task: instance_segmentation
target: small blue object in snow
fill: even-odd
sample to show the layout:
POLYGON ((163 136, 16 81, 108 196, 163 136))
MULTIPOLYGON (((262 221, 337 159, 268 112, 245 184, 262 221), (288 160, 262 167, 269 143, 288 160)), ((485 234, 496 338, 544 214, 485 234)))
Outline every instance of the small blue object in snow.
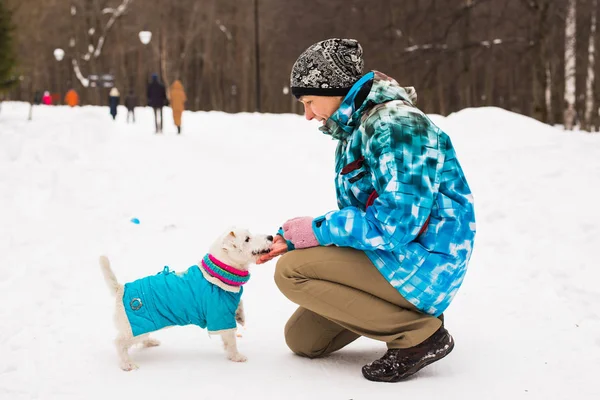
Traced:
POLYGON ((130 221, 135 224, 140 224, 140 222, 138 218, 131 218, 131 220, 130 221))

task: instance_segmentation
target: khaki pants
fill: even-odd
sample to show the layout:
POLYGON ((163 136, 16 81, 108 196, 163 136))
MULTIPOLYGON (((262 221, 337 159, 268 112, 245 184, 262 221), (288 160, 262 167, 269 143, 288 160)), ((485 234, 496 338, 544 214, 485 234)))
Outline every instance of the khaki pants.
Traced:
POLYGON ((380 273, 363 252, 352 248, 328 247, 319 247, 292 251, 282 256, 276 265, 275 282, 283 294, 289 299, 300 306, 287 323, 285 329, 285 339, 291 350, 297 354, 311 358, 325 355, 338 350, 362 336, 385 342, 389 348, 408 348, 418 345, 439 329, 442 323, 440 319, 421 313, 398 292, 380 273))

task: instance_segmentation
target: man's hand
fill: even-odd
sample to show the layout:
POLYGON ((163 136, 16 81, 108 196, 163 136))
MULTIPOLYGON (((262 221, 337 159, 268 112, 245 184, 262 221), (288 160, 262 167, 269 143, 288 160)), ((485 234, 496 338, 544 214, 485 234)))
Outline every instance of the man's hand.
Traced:
POLYGON ((260 256, 256 262, 256 264, 262 264, 267 262, 287 252, 288 250, 287 243, 285 239, 279 235, 275 235, 272 246, 270 252, 264 255, 260 256))
POLYGON ((312 227, 314 218, 310 217, 297 217, 287 221, 283 224, 284 238, 292 243, 296 249, 300 249, 318 246, 320 246, 312 227))

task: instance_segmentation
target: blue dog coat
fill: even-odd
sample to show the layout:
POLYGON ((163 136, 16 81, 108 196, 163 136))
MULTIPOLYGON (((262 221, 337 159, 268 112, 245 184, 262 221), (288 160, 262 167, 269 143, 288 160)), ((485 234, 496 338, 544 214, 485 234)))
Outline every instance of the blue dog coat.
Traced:
POLYGON ((175 273, 167 268, 155 275, 142 278, 124 285, 123 304, 134 336, 140 335, 158 330, 164 327, 178 325, 182 326, 193 324, 203 328, 207 328, 210 333, 236 328, 235 316, 243 291, 243 286, 237 293, 227 291, 207 281, 198 265, 194 265, 182 273, 175 273))

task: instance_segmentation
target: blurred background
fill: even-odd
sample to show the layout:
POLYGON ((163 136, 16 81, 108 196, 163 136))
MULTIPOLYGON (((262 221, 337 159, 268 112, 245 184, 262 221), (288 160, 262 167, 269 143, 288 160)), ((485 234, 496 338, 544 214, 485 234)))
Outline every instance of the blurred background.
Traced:
POLYGON ((598 66, 595 61, 597 0, 307 0, 301 1, 279 0, 0 0, 2 43, 1 80, 5 99, 31 101, 35 92, 48 90, 59 105, 64 101, 65 93, 72 87, 80 94, 82 104, 105 105, 111 87, 143 94, 151 73, 156 73, 167 87, 177 78, 183 82, 188 96, 187 109, 238 112, 299 113, 302 108, 289 93, 289 72, 297 56, 313 42, 332 37, 356 38, 364 46, 365 70, 376 69, 393 77, 403 86, 415 86, 419 95, 418 105, 424 112, 445 115, 467 107, 496 106, 530 116, 547 123, 563 123, 566 116, 594 131, 598 122, 598 101, 599 83, 594 78, 598 66))

